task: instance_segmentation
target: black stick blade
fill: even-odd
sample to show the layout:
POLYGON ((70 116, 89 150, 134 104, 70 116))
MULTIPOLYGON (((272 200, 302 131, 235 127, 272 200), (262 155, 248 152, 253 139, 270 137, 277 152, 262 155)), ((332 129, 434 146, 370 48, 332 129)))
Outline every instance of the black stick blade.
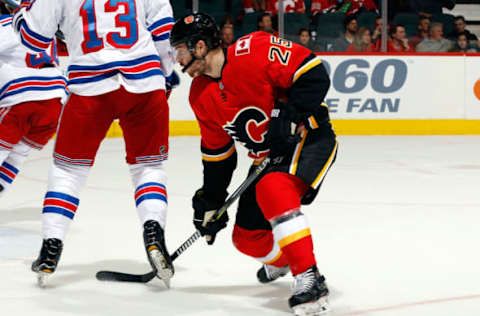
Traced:
POLYGON ((143 283, 147 283, 153 279, 156 275, 156 271, 152 271, 148 273, 144 274, 133 274, 111 271, 99 271, 96 275, 96 279, 100 281, 115 281, 122 282, 143 283))

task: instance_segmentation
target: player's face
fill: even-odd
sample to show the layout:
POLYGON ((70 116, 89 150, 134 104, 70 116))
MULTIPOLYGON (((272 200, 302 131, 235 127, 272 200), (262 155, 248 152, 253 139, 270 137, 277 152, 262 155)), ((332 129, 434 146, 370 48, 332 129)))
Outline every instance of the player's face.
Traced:
MULTIPOLYGON (((183 68, 191 62, 193 58, 185 43, 175 45, 175 51, 177 61, 183 68)), ((206 68, 206 63, 204 59, 200 59, 194 61, 185 71, 193 78, 198 76, 204 73, 206 68)), ((197 51, 194 56, 201 57, 202 55, 197 56, 197 51)))

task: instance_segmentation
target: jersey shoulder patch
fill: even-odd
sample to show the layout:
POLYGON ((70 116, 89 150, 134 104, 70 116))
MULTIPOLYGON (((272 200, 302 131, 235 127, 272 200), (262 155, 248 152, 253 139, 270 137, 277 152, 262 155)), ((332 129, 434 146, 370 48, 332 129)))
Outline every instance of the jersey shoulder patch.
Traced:
POLYGON ((238 39, 235 45, 235 56, 239 56, 249 54, 250 52, 251 40, 253 36, 254 35, 248 35, 238 39))
POLYGON ((12 24, 12 19, 14 18, 10 15, 0 15, 0 25, 4 27, 8 26, 12 24))

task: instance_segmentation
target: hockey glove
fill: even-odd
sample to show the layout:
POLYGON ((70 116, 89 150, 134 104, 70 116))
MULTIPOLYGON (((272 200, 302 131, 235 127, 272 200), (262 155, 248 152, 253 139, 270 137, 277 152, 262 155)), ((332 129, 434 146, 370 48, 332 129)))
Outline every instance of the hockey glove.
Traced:
POLYGON ((165 78, 166 80, 166 91, 167 99, 168 99, 173 89, 177 87, 180 83, 180 79, 178 75, 174 70, 171 75, 165 78))
POLYGON ((227 212, 224 212, 219 219, 215 219, 214 216, 216 212, 223 204, 227 195, 226 191, 223 196, 216 196, 208 193, 202 189, 198 189, 192 199, 192 205, 194 209, 194 217, 193 222, 196 228, 200 231, 201 235, 206 237, 207 242, 210 246, 214 243, 217 233, 227 226, 228 218, 227 212))
POLYGON ((271 118, 269 125, 269 129, 267 133, 267 138, 270 148, 270 157, 273 164, 280 163, 285 155, 290 154, 301 139, 299 135, 295 134, 292 130, 292 123, 296 123, 296 109, 282 101, 277 101, 275 107, 272 111, 271 118))

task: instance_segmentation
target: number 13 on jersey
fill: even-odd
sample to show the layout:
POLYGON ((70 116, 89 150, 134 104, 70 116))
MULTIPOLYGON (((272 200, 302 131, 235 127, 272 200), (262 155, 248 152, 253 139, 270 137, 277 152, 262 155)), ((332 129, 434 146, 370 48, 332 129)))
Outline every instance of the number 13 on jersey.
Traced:
MULTIPOLYGON (((86 54, 101 50, 104 46, 104 39, 98 36, 97 29, 97 17, 95 9, 95 1, 105 1, 104 9, 102 13, 109 13, 118 11, 121 5, 124 9, 124 13, 120 13, 115 16, 115 27, 125 29, 125 34, 123 37, 120 32, 110 32, 106 34, 106 41, 112 46, 116 48, 125 49, 131 48, 138 40, 138 26, 136 18, 137 17, 135 0, 84 0, 79 13, 82 19, 83 27, 84 39, 82 43, 82 51, 86 54)), ((100 17, 103 19, 108 16, 100 13, 100 17)))

